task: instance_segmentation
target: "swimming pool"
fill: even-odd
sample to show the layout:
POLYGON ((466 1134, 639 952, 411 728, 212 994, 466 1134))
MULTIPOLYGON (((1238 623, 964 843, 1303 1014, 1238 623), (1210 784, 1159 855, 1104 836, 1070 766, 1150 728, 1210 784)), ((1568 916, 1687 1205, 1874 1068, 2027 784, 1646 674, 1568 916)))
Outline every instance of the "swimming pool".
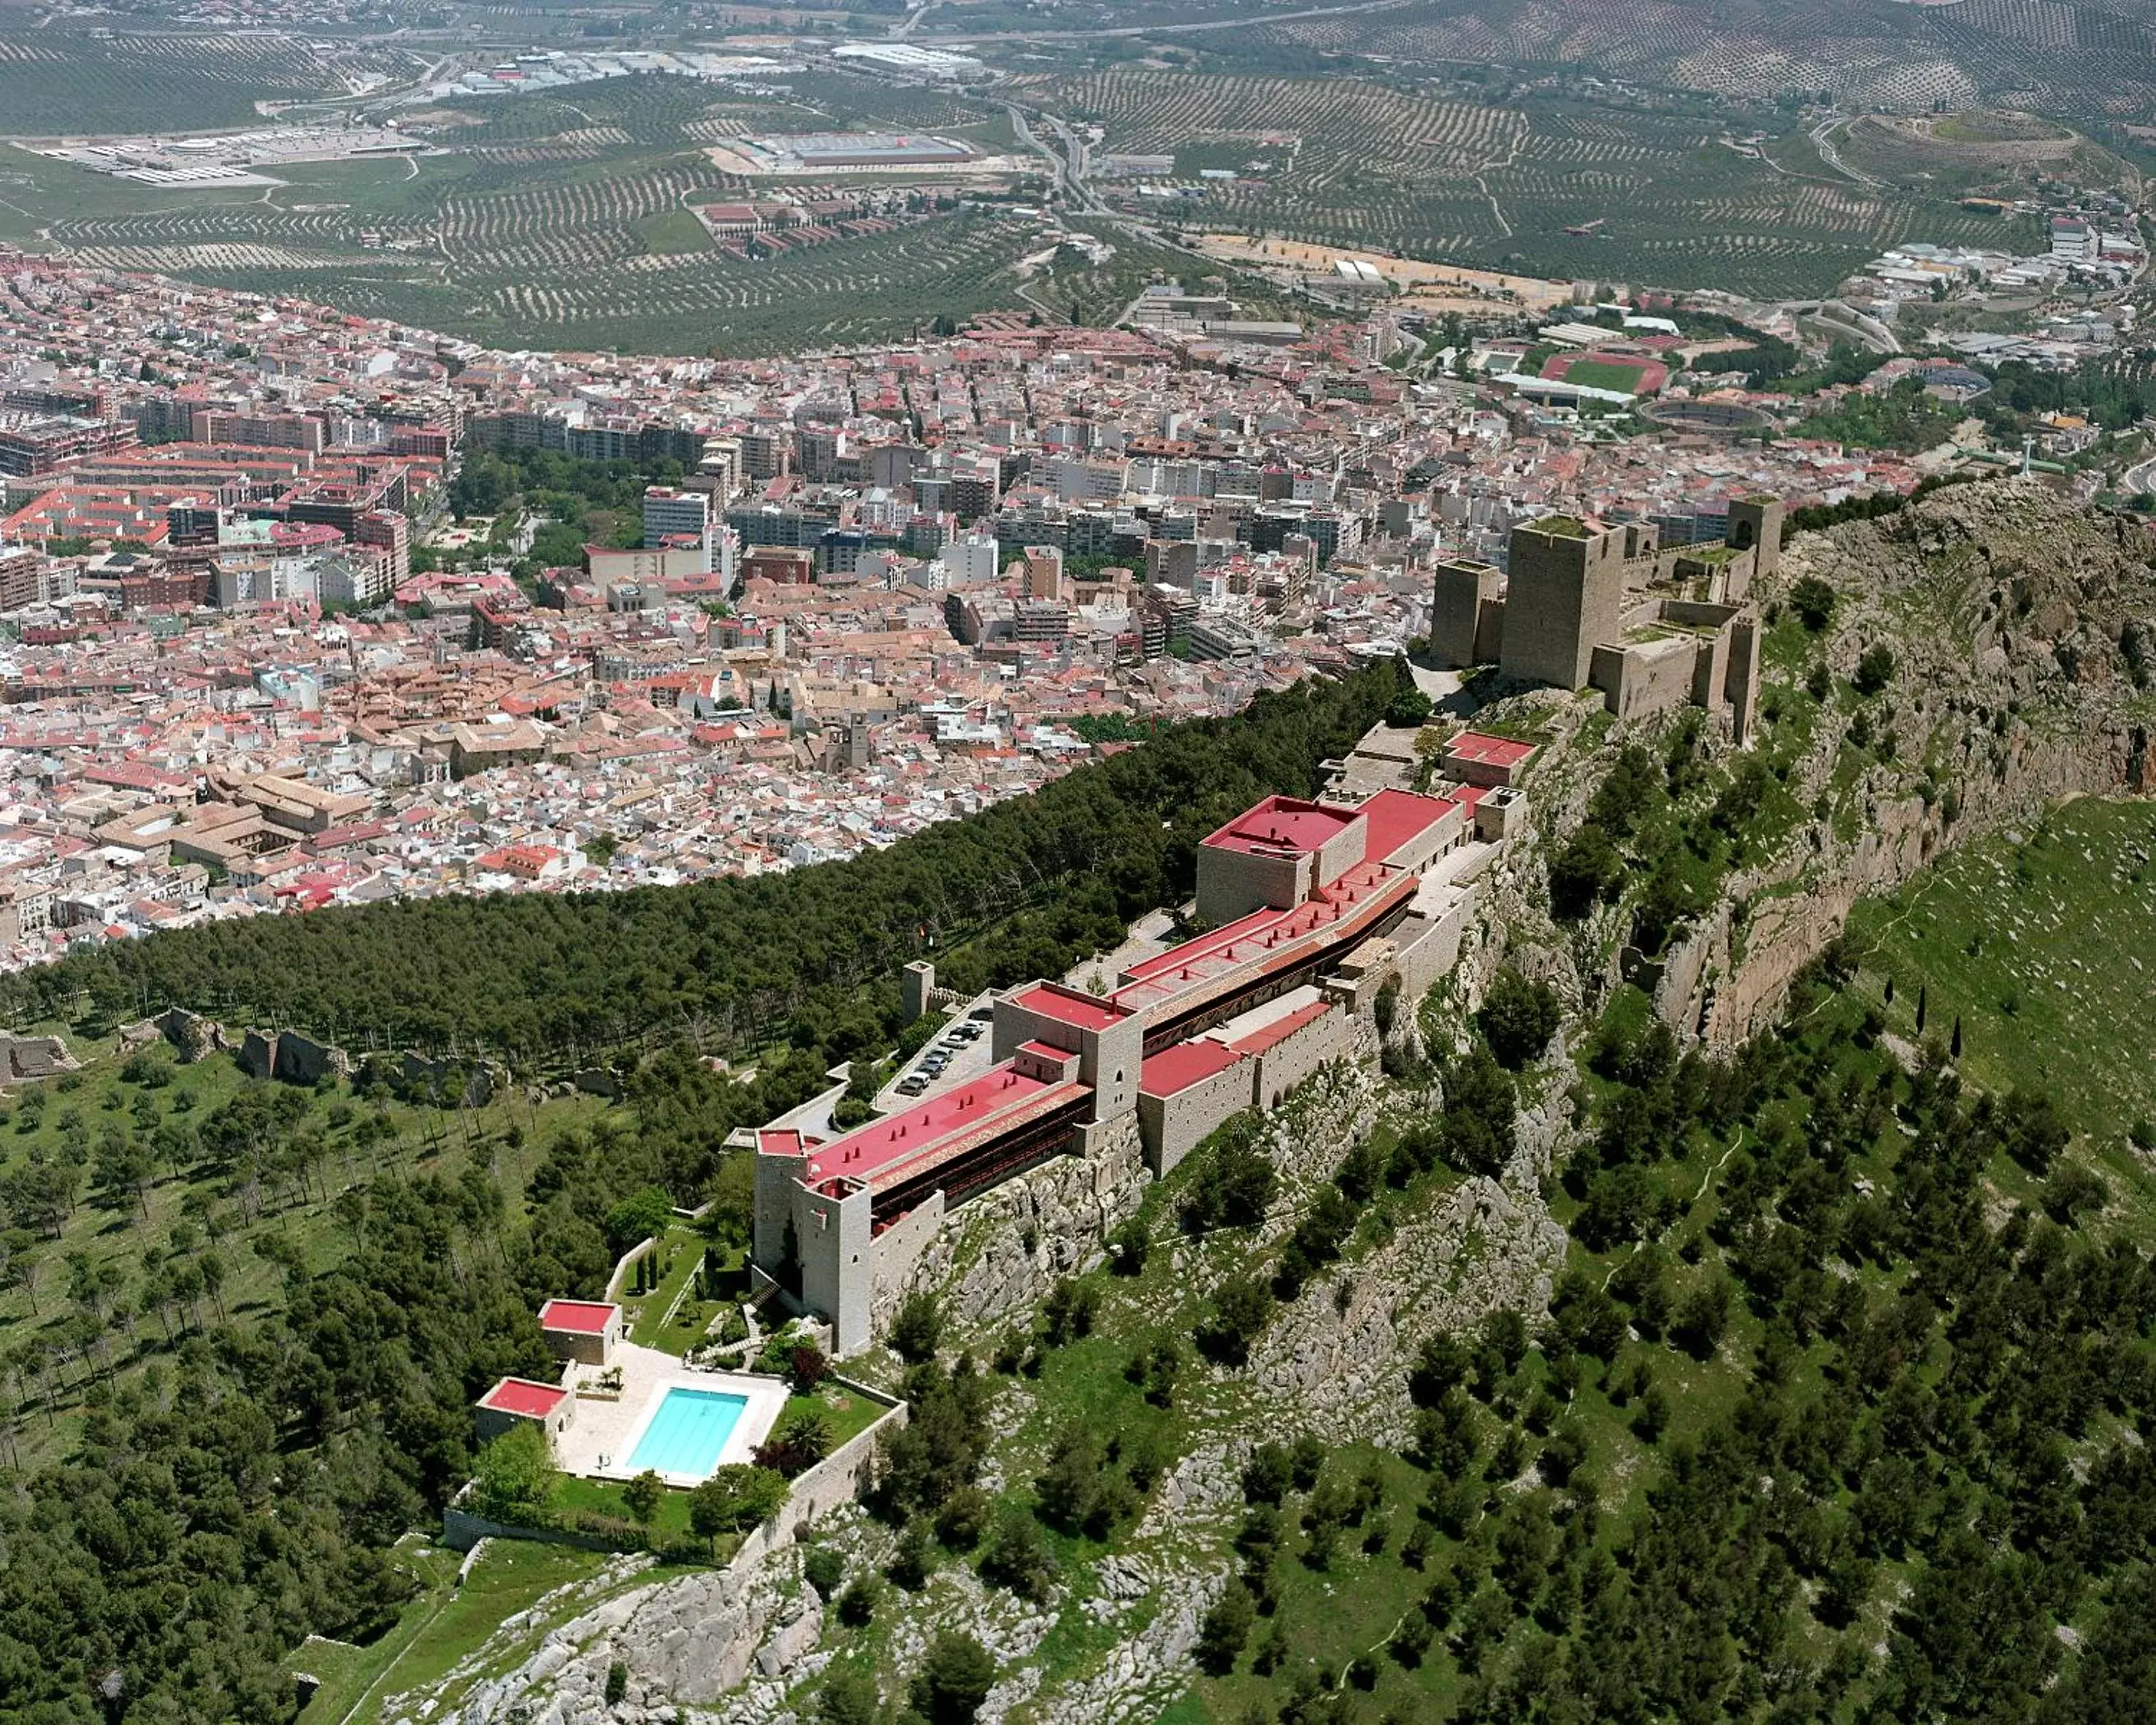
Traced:
POLYGON ((716 1470, 721 1455, 747 1405, 747 1398, 742 1394, 675 1387, 668 1387, 636 1444, 628 1463, 630 1472, 651 1470, 665 1475, 701 1480, 716 1470))

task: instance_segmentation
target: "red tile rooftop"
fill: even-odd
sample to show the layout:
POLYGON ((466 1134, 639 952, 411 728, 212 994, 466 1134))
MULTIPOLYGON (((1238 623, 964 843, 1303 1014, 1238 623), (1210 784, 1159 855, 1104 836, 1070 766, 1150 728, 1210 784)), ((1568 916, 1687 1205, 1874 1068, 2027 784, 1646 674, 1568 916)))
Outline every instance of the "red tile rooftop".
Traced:
POLYGON ((1158 1097, 1171 1097, 1238 1063, 1245 1056, 1218 1042, 1204 1038, 1172 1046, 1143 1060, 1140 1086, 1141 1094, 1158 1097))
POLYGON ((590 1334, 602 1334, 619 1309, 611 1304, 550 1298, 542 1307, 538 1316, 542 1330, 555 1330, 590 1334))
POLYGON ((1100 999, 1053 984, 1041 982, 1013 997, 1013 1003, 1022 1008, 1082 1029, 1104 1030, 1128 1015, 1127 1010, 1115 1004, 1112 1000, 1100 999))
POLYGON ((1065 1088, 1022 1074, 1006 1064, 993 1067, 978 1079, 919 1101, 905 1110, 817 1146, 803 1177, 812 1181, 839 1177, 870 1181, 878 1171, 919 1156, 952 1135, 974 1130, 980 1124, 1052 1089, 1065 1088))
POLYGON ((1367 822, 1365 857, 1371 862, 1388 862, 1446 814, 1448 801, 1389 788, 1378 792, 1362 805, 1359 811, 1367 822))
POLYGON ((482 1398, 480 1405, 487 1408, 527 1417, 544 1419, 567 1398, 570 1393, 561 1387, 516 1377, 505 1377, 482 1398))

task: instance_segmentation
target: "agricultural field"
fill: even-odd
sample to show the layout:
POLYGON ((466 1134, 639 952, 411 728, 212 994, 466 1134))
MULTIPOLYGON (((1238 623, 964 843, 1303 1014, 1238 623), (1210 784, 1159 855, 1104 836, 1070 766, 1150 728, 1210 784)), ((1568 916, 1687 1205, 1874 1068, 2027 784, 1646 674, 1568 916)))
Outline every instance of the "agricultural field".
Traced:
MULTIPOLYGON (((1752 104, 1830 96, 1848 109, 1920 113, 2010 95, 2015 105, 2107 126, 2145 115, 2156 89, 2156 40, 2147 17, 2103 0, 1972 0, 1952 6, 1907 6, 1888 0, 1809 0, 1792 7, 1758 0, 1615 0, 1586 9, 1529 0, 1464 8, 1444 0, 1410 0, 1404 5, 1255 25, 1240 51, 1364 55, 1394 65, 1480 64, 1534 72, 1568 67, 1645 85, 1696 90, 1752 104)), ((1214 39, 1194 34, 1183 40, 1211 47, 1214 39)))
POLYGON ((506 348, 742 353, 905 337, 942 315, 960 321, 986 309, 1024 310, 1011 265, 1040 245, 1036 224, 993 210, 954 210, 765 258, 742 259, 713 248, 692 212, 699 203, 741 198, 750 187, 713 167, 701 143, 748 131, 937 123, 994 149, 1009 141, 1003 115, 946 93, 885 89, 870 80, 833 75, 802 80, 788 96, 747 102, 737 93, 673 77, 627 78, 550 96, 424 111, 416 120, 455 153, 392 161, 307 165, 278 171, 279 188, 179 194, 74 170, 19 150, 0 157, 0 237, 60 250, 87 264, 321 300, 506 348))
POLYGON ((1245 157, 1242 182, 1210 185, 1188 219, 1196 225, 1454 260, 1548 276, 1720 287, 1772 299, 1822 292, 1884 248, 1908 239, 2034 246, 2034 232, 1938 198, 1789 172, 1721 142, 1723 127, 1706 118, 1536 97, 1516 107, 1433 100, 1371 82, 1114 70, 1065 78, 1038 74, 1016 80, 1027 99, 1105 129, 1106 151, 1178 152, 1231 145, 1245 157), (1563 230, 1599 222, 1589 234, 1563 230))
POLYGON ((0 23, 0 136, 85 136, 139 131, 146 122, 172 131, 240 127, 260 121, 258 103, 348 95, 355 80, 402 76, 418 63, 403 51, 376 49, 323 56, 300 42, 267 37, 206 34, 116 34, 100 38, 64 28, 32 29, 25 24, 0 23))
POLYGON ((2066 178, 2082 186, 2134 188, 2139 176, 2119 158, 2075 131, 2029 115, 1973 110, 1938 118, 1864 116, 1840 129, 1834 142, 1838 156, 1851 170, 1898 184, 1956 193, 1994 189, 2020 193, 2042 176, 2066 178))

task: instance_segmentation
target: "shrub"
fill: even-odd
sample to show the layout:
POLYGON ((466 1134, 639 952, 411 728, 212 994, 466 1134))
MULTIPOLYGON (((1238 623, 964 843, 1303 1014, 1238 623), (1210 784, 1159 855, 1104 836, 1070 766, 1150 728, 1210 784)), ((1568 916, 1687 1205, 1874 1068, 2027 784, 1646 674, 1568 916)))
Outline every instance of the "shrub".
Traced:
POLYGON ((797 1390, 803 1393, 814 1390, 830 1372, 830 1362, 814 1342, 803 1342, 793 1347, 788 1355, 788 1367, 797 1390))
POLYGON ((1506 1069, 1516 1072, 1544 1052, 1561 1021, 1561 1007, 1554 992, 1545 981, 1529 980, 1509 967, 1501 971, 1492 982, 1476 1019, 1493 1055, 1506 1069))
POLYGON ((833 1547, 820 1546, 810 1548, 803 1558, 803 1577, 821 1598, 828 1601, 835 1597, 844 1579, 845 1564, 843 1557, 833 1547))
POLYGON ((1056 1574, 1055 1563, 1040 1526, 1030 1515, 1014 1506, 1008 1506, 998 1519, 979 1568, 982 1578, 994 1585, 1001 1586, 1035 1604, 1045 1604, 1052 1591, 1056 1574))
POLYGON ((923 1666, 909 1685, 908 1699, 912 1708, 931 1725, 971 1725, 994 1684, 996 1671, 993 1661, 977 1640, 961 1632, 945 1632, 932 1645, 923 1666))
POLYGON ((613 1706, 622 1702, 627 1695, 628 1670, 624 1661, 616 1660, 610 1663, 605 1681, 604 1700, 606 1705, 613 1706))
POLYGON ((859 1576, 839 1597, 836 1608, 839 1622, 847 1628, 865 1628, 871 1622, 880 1596, 882 1582, 873 1572, 859 1576))
POLYGON ((864 1674, 841 1672, 828 1676, 818 1695, 817 1725, 875 1725, 880 1698, 874 1677, 864 1674))
POLYGON ((819 1411, 803 1410, 792 1416, 786 1424, 753 1453, 757 1465, 775 1470, 790 1480, 798 1475, 824 1460, 830 1450, 832 1435, 829 1421, 819 1411))
POLYGON ((1877 644, 1866 650, 1860 658, 1853 679, 1854 684, 1859 693, 1866 697, 1874 696, 1884 690, 1892 679, 1896 662, 1892 650, 1882 644, 1877 644))
POLYGON ((916 1290, 902 1302, 893 1319, 890 1336, 891 1345, 907 1364, 917 1364, 933 1357, 940 1342, 943 1325, 942 1313, 934 1297, 925 1290, 916 1290))

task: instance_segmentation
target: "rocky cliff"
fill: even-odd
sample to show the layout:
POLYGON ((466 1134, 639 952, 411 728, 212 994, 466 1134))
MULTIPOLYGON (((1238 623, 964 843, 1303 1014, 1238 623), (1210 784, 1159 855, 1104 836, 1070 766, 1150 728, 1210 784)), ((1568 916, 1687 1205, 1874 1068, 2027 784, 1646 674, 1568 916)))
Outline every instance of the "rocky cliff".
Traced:
POLYGON ((1785 782, 1813 817, 1791 832, 1771 856, 1740 870, 1662 965, 1656 1005, 1671 1022, 1726 1048, 1768 1023, 1795 975, 1840 933, 1857 898, 1895 888, 1947 847, 2031 819, 2046 806, 2072 795, 2136 793, 2148 789, 2148 726, 2156 698, 2156 542, 2144 526, 2066 501, 2035 482, 2010 480, 1945 488, 1892 516, 1795 538, 1772 586, 1756 595, 1772 612, 1805 579, 1825 581, 1836 596, 1830 623, 1807 646, 1838 687, 1848 684, 1866 652, 1883 644, 1895 657, 1890 683, 1860 719, 1828 703, 1785 782), (1891 756, 1876 740, 1892 734, 1891 756))

